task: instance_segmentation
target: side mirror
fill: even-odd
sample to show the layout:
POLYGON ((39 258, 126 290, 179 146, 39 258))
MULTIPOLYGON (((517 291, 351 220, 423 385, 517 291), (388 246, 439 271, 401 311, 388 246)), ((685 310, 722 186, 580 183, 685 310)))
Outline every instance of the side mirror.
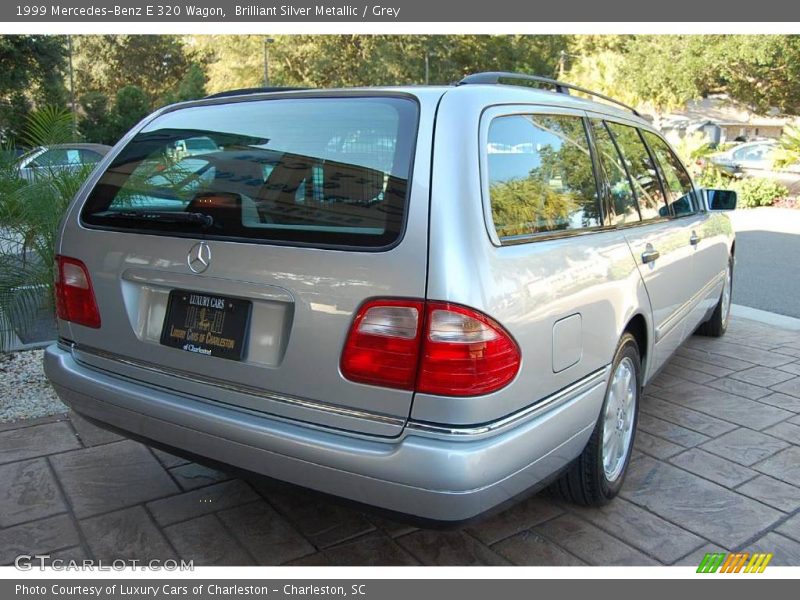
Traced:
POLYGON ((737 203, 737 192, 730 190, 707 189, 703 190, 708 209, 712 211, 726 211, 735 210, 737 203))

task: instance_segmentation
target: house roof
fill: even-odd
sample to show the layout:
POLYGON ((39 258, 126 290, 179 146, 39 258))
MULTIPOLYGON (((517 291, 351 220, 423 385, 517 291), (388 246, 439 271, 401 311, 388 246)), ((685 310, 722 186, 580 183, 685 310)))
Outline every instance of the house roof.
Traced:
POLYGON ((731 126, 744 125, 766 127, 771 126, 782 127, 791 120, 786 117, 781 117, 774 114, 757 114, 745 105, 733 101, 725 95, 714 95, 701 99, 691 101, 682 109, 659 115, 657 119, 660 123, 661 128, 697 129, 708 124, 714 124, 720 126, 731 126))

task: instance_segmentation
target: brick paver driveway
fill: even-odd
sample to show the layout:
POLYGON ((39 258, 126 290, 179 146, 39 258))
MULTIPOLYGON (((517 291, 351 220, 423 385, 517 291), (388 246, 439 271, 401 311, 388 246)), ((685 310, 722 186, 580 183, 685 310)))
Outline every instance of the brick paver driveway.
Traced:
POLYGON ((603 509, 579 509, 541 494, 487 520, 456 531, 421 530, 349 508, 301 490, 245 482, 99 430, 76 416, 0 426, 0 564, 10 564, 18 554, 48 553, 61 559, 182 558, 200 564, 404 565, 409 564, 630 565, 697 564, 705 551, 741 550, 774 552, 773 564, 800 565, 800 334, 737 318, 723 340, 693 337, 645 392, 635 452, 622 496, 603 509))

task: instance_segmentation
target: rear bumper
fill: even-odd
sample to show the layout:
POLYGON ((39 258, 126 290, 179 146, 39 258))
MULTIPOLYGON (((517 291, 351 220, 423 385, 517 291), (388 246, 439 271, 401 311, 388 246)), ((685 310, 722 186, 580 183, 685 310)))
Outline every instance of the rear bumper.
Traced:
POLYGON ((45 350, 45 371, 61 399, 76 411, 92 419, 138 436, 267 476, 386 509, 438 521, 459 521, 469 519, 509 500, 550 477, 576 457, 587 442, 599 414, 605 387, 605 375, 577 388, 549 409, 505 424, 495 431, 446 429, 409 425, 399 438, 367 438, 256 414, 157 388, 83 365, 74 359, 70 350, 54 345, 45 350))

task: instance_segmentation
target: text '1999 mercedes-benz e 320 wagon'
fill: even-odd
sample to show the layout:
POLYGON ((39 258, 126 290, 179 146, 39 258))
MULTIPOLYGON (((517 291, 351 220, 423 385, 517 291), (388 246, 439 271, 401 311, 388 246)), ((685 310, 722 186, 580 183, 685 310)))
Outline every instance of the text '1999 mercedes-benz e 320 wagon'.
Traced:
POLYGON ((461 522, 547 484, 575 502, 597 505, 612 499, 621 486, 631 454, 641 389, 694 330, 715 336, 725 332, 730 308, 734 239, 725 211, 735 207, 735 193, 696 189, 675 153, 651 125, 623 104, 585 100, 568 93, 574 86, 531 76, 482 72, 451 86, 241 92, 165 107, 143 121, 102 161, 67 211, 58 246, 57 281, 58 342, 46 350, 45 371, 65 404, 98 423, 179 451, 389 510, 436 521, 461 522), (210 140, 207 151, 179 154, 173 149, 197 139, 210 140))

